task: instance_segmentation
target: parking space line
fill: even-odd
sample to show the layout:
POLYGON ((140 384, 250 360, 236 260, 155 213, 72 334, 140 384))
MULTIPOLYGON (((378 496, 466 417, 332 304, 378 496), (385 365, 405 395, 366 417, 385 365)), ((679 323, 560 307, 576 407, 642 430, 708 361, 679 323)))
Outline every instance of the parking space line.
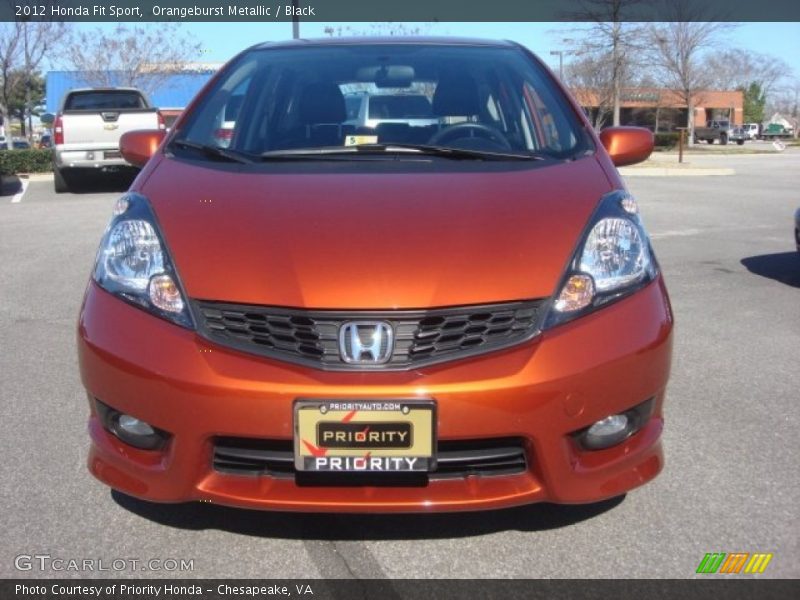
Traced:
POLYGON ((27 189, 29 184, 29 180, 25 179, 20 179, 21 187, 20 191, 11 198, 11 203, 20 203, 27 189))
POLYGON ((781 226, 774 224, 760 224, 756 225, 737 227, 717 227, 695 228, 689 228, 678 230, 669 230, 658 232, 653 232, 649 235, 651 239, 660 239, 674 237, 697 236, 695 235, 710 234, 744 232, 756 230, 780 230, 781 226))

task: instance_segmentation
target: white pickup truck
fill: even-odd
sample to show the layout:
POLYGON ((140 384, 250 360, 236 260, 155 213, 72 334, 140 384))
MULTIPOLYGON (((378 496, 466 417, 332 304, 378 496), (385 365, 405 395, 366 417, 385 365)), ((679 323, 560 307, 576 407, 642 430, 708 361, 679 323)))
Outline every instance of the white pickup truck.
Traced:
POLYGON ((164 120, 156 108, 152 107, 143 93, 135 88, 87 88, 70 90, 65 94, 53 125, 54 159, 54 184, 56 193, 69 192, 70 182, 94 172, 99 169, 106 170, 118 169, 131 166, 120 155, 119 140, 123 133, 134 130, 165 128, 164 120))

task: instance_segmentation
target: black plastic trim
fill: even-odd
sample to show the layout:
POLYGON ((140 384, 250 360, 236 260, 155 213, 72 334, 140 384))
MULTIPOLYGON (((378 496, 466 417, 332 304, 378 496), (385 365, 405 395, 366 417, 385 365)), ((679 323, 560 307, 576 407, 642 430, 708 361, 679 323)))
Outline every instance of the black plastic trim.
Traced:
POLYGON ((399 485, 415 484, 427 480, 462 478, 473 476, 489 477, 520 474, 528 471, 528 461, 523 438, 506 438, 479 440, 438 440, 436 469, 426 474, 413 473, 405 474, 367 474, 353 473, 331 474, 300 473, 295 471, 293 441, 286 440, 219 437, 214 440, 212 464, 215 471, 233 475, 248 476, 267 476, 275 478, 298 478, 298 482, 308 485, 318 484, 343 485, 371 485, 392 482, 399 485))
POLYGON ((520 345, 539 335, 543 309, 546 300, 533 300, 481 305, 473 305, 423 310, 312 310, 196 300, 189 301, 194 314, 198 333, 211 342, 252 354, 329 371, 401 371, 468 358, 520 345), (338 335, 338 326, 347 321, 387 321, 393 325, 396 343, 392 358, 389 362, 381 364, 349 364, 342 361, 337 352, 323 352, 320 356, 310 357, 288 351, 262 347, 251 341, 239 340, 228 335, 215 334, 204 312, 226 310, 286 318, 304 319, 317 324, 327 331, 321 338, 329 346, 334 343, 333 335, 338 335), (450 318, 485 313, 526 312, 531 311, 528 325, 502 339, 494 340, 471 347, 444 351, 439 355, 430 357, 408 358, 407 349, 403 346, 398 352, 399 344, 411 344, 423 320, 435 318, 450 318))

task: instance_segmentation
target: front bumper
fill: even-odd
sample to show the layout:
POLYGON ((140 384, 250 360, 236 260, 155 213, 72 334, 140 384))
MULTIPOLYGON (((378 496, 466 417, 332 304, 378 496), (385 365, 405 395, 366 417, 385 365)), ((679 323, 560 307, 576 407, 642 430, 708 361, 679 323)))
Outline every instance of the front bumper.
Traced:
POLYGON ((104 430, 92 405, 89 427, 92 442, 88 462, 91 473, 111 487, 146 500, 165 502, 202 501, 259 509, 311 511, 391 512, 479 510, 537 502, 586 503, 617 496, 654 478, 664 465, 659 439, 663 426, 662 407, 671 361, 672 315, 661 278, 634 295, 516 347, 476 357, 415 370, 377 373, 329 372, 249 355, 215 345, 193 332, 174 326, 116 299, 91 283, 80 316, 78 344, 82 380, 90 396, 174 434, 165 451, 142 451, 128 446, 104 430), (514 437, 523 439, 528 468, 521 474, 434 480, 417 487, 298 485, 294 478, 250 477, 215 471, 212 465, 213 442, 219 437, 291 440, 293 432, 292 403, 297 398, 345 399, 394 399, 411 397, 434 398, 437 404, 439 440, 471 440, 514 437), (654 415, 639 432, 613 448, 591 452, 580 450, 569 435, 608 415, 628 409, 655 397, 654 415))

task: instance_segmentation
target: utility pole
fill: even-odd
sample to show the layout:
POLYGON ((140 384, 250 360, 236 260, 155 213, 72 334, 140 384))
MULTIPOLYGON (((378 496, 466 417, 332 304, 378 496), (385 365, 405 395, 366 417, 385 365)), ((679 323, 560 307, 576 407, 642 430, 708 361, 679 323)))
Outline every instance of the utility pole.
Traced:
POLYGON ((563 56, 564 52, 560 50, 551 50, 550 53, 551 56, 559 56, 559 78, 563 83, 563 56))
MULTIPOLYGON (((612 47, 612 59, 613 63, 612 67, 613 104, 613 126, 620 126, 620 106, 622 67, 621 52, 621 25, 619 21, 615 20, 613 24, 612 47)), ((615 11, 615 18, 618 16, 615 11)))
POLYGON ((32 142, 32 114, 31 103, 30 56, 28 42, 28 37, 29 33, 28 26, 28 22, 23 22, 23 36, 25 60, 25 105, 23 117, 23 127, 26 127, 24 122, 27 114, 27 118, 26 137, 32 142))

